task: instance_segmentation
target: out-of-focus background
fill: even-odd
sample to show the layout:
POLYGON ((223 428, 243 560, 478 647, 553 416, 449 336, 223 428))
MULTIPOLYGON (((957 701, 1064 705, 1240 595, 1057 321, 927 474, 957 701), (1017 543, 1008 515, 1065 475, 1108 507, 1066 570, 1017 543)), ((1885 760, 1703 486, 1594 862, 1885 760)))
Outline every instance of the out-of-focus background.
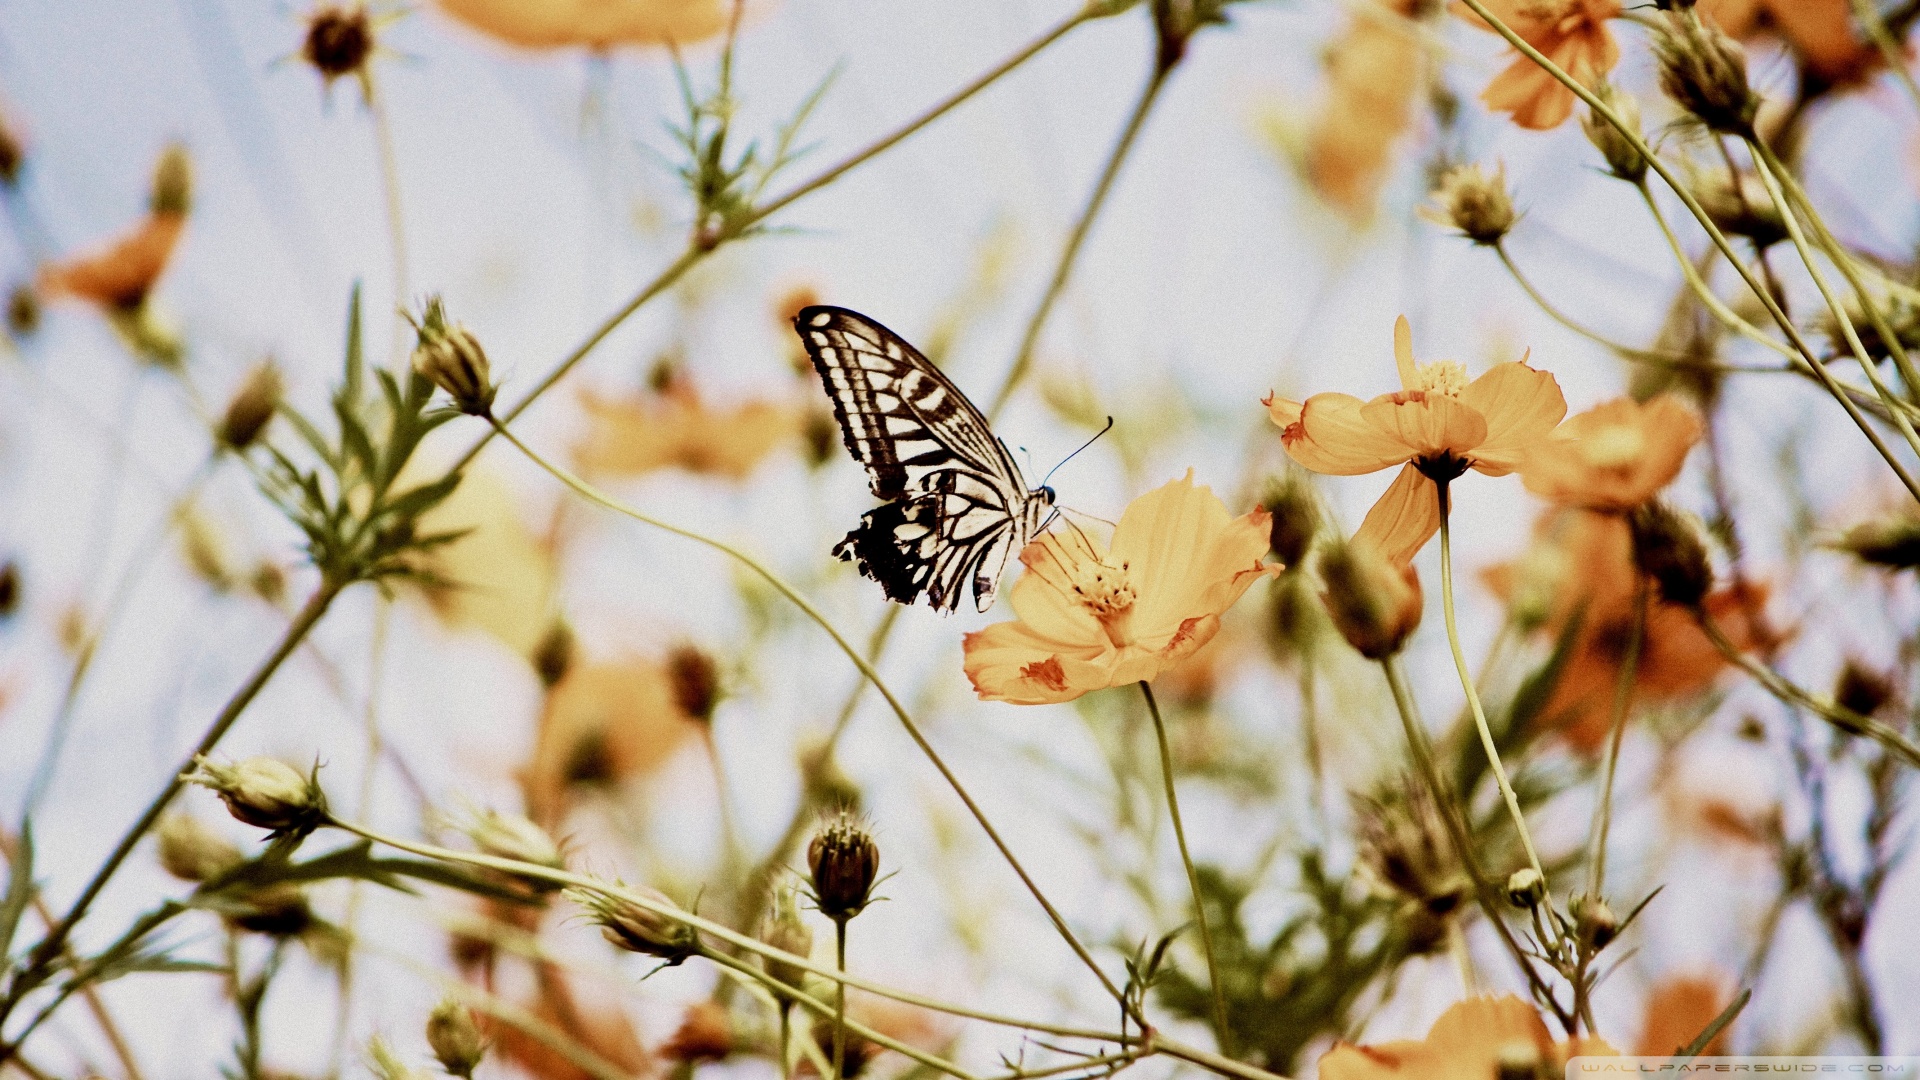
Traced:
MULTIPOLYGON (((22 152, 0 255, 7 288, 126 230, 145 216, 153 162, 174 142, 192 158, 192 210, 149 313, 181 346, 178 372, 142 359, 95 305, 48 293, 0 366, 0 555, 18 569, 18 604, 0 627, 0 815, 13 831, 29 805, 45 896, 64 905, 312 587, 293 531, 232 459, 209 451, 206 425, 259 361, 274 359, 295 408, 321 416, 343 352, 349 293, 362 290, 369 362, 402 363, 413 337, 395 309, 435 292, 486 347, 506 400, 515 400, 682 250, 691 211, 670 126, 685 120, 673 59, 663 47, 516 49, 425 5, 374 9, 373 103, 354 75, 327 84, 301 54, 309 12, 255 0, 0 7, 0 115, 22 152), (80 647, 93 648, 84 682, 68 693, 80 647)), ((1630 366, 1542 313, 1493 256, 1419 213, 1440 162, 1500 163, 1524 213, 1505 247, 1554 305, 1609 337, 1652 341, 1682 278, 1633 188, 1606 177, 1577 124, 1524 132, 1474 100, 1508 59, 1495 37, 1450 18, 1420 24, 1446 107, 1422 99, 1404 137, 1383 140, 1377 193, 1354 195, 1309 166, 1316 127, 1340 103, 1340 51, 1373 4, 1262 0, 1195 36, 1124 165, 999 430, 1035 481, 1113 414, 1117 427, 1052 477, 1065 505, 1097 519, 1187 470, 1243 513, 1286 466, 1263 396, 1395 390, 1390 326, 1406 313, 1421 358, 1456 357, 1472 371, 1524 355, 1556 376, 1574 412, 1624 391, 1630 366)), ((482 453, 442 520, 476 530, 445 555, 465 592, 352 590, 244 717, 222 750, 318 763, 335 809, 409 836, 439 827, 427 807, 524 809, 542 789, 580 867, 695 894, 775 844, 804 796, 805 767, 859 680, 822 634, 716 553, 592 508, 499 443, 482 453), (656 706, 663 664, 690 646, 715 662, 722 696, 708 721, 656 706), (599 771, 576 791, 549 775, 568 724, 600 728, 599 771), (574 634, 574 670, 550 693, 530 661, 562 619, 574 634)), ((760 553, 861 641, 885 614, 879 590, 826 553, 871 502, 785 320, 803 296, 864 311, 927 348, 982 403, 998 386, 1151 63, 1151 21, 1140 10, 1088 24, 923 132, 778 214, 765 234, 727 246, 622 325, 514 427, 634 505, 760 553)), ((1734 1031, 1739 1049, 1859 1048, 1834 1001, 1851 991, 1815 908, 1799 902, 1768 923, 1784 879, 1767 843, 1711 828, 1713 806, 1807 816, 1780 744, 1741 738, 1743 723, 1779 724, 1773 700, 1725 677, 1668 727, 1629 731, 1621 769, 1616 888, 1635 897, 1664 884, 1594 1005, 1601 1030, 1624 1048, 1643 1036, 1653 993, 1678 978, 1762 988, 1734 1031)), ((1139 701, 1119 690, 1047 708, 980 703, 961 674, 961 634, 1007 614, 915 610, 902 613, 880 667, 1076 928, 1106 957, 1184 921, 1186 884, 1150 786, 1116 797, 1114 739, 1139 734, 1139 701)), ((1348 791, 1369 789, 1400 762, 1400 730, 1376 670, 1347 654, 1320 674, 1316 742, 1327 776, 1309 769, 1298 666, 1270 657, 1271 598, 1260 584, 1171 690, 1197 859, 1251 877, 1242 919, 1257 942, 1302 908, 1297 852, 1320 846, 1336 880, 1354 872, 1348 791)), ((889 879, 851 937, 849 964, 868 977, 1005 1012, 1109 1021, 1101 993, 872 693, 856 704, 834 766, 873 822, 889 879)), ((1725 383, 1714 429, 1749 568, 1796 639, 1785 668, 1824 691, 1847 658, 1890 667, 1917 614, 1913 589, 1808 544, 1890 501, 1890 476, 1828 398, 1802 379, 1758 374, 1725 383)), ((777 193, 910 119, 1070 13, 1062 4, 753 0, 732 57, 735 138, 763 141, 830 75, 777 193)), ((315 910, 360 934, 345 1023, 333 972, 293 952, 263 1009, 267 1064, 291 1074, 354 1073, 374 1032, 423 1062, 419 1020, 458 971, 448 940, 471 901, 336 885, 314 892, 315 910)), ((1847 242, 1899 263, 1917 239, 1912 106, 1886 74, 1821 104, 1807 124, 1807 185, 1847 242)), ((691 965, 638 982, 646 958, 615 959, 588 924, 554 913, 544 931, 588 1013, 623 1017, 648 1063, 715 978, 691 965)), ((150 1077, 204 1073, 236 1039, 218 978, 136 974, 101 990, 150 1077)), ((1541 506, 1514 481, 1473 476, 1455 487, 1465 646, 1477 665, 1503 634, 1504 611, 1479 571, 1522 555, 1541 506)), ((1893 864, 1862 947, 1888 1052, 1920 1050, 1913 869, 1893 864)), ((1346 1034, 1369 1041, 1419 1035, 1462 988, 1444 951, 1364 990, 1346 1034)), ((1534 756, 1573 788, 1538 813, 1543 845, 1577 852, 1591 801, 1582 755, 1547 744, 1534 756)), ((78 937, 89 948, 178 885, 141 849, 78 937)), ((74 1008, 36 1037, 34 1056, 66 1076, 118 1067, 87 1013, 74 1008)), ((1462 707, 1436 607, 1408 652, 1427 718, 1440 724, 1462 707)), ((957 1026, 919 1034, 983 1065, 1022 1049, 1016 1035, 957 1026)), ((1652 132, 1663 124, 1640 29, 1626 24, 1620 84, 1643 95, 1652 132)), ((1351 531, 1389 476, 1319 481, 1342 527, 1351 531)), ((1777 90, 1793 77, 1789 52, 1764 34, 1751 43, 1755 82, 1777 90)), ((1468 934, 1488 987, 1519 986, 1484 924, 1468 934)), ((178 955, 219 961, 221 933, 213 921, 176 928, 178 955)), ((721 43, 711 38, 679 50, 697 92, 712 89, 721 43)), ((481 430, 461 419, 428 440, 426 463, 448 464, 481 430)), ((1864 782, 1840 769, 1823 797, 1842 821, 1861 814, 1864 782)), ((541 1000, 534 973, 504 964, 492 989, 507 1001, 541 1000)), ((1710 469, 1697 452, 1672 494, 1705 513, 1710 469)), ((181 805, 244 845, 257 840, 196 790, 181 805)), ((772 1065, 752 1056, 701 1068, 761 1077, 772 1065)), ((1432 549, 1418 564, 1437 603, 1432 549)))

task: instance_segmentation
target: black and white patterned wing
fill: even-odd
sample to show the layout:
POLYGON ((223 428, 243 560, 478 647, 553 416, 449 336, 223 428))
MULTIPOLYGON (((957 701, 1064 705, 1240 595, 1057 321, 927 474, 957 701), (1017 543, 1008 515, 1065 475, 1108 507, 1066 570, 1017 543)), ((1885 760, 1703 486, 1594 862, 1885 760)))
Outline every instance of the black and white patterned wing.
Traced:
POLYGON ((840 558, 856 560, 862 572, 880 583, 891 600, 911 604, 924 593, 936 610, 951 610, 970 581, 979 610, 990 608, 1002 567, 1028 534, 1030 494, 1015 463, 982 414, 942 372, 902 338, 867 317, 843 308, 816 306, 801 310, 794 323, 830 398, 848 450, 867 470, 873 494, 888 503, 869 512, 834 550, 840 558))

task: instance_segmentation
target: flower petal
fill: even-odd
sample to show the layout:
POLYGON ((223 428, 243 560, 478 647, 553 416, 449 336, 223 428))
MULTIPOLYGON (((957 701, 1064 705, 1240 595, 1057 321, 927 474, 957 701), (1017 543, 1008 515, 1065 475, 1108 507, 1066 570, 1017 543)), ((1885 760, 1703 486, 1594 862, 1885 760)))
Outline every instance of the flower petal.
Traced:
POLYGON ((1150 651, 1164 650, 1179 634, 1184 623, 1198 617, 1220 614, 1240 597, 1256 577, 1271 571, 1260 563, 1270 543, 1270 515, 1257 510, 1236 520, 1208 487, 1193 485, 1191 471, 1184 477, 1138 497, 1126 508, 1116 528, 1109 561, 1126 566, 1137 594, 1128 633, 1133 642, 1150 651))
POLYGON ((1111 685, 1103 673, 1113 660, 1109 648, 1061 649, 1060 645, 1037 634, 1022 620, 996 623, 964 637, 964 671, 981 699, 1023 704, 1044 704, 1069 701, 1091 690, 1111 685))
POLYGON ((1487 427, 1484 442, 1472 452, 1475 469, 1489 475, 1505 475, 1518 467, 1533 443, 1551 431, 1566 414, 1566 401, 1554 377, 1521 361, 1497 364, 1467 386, 1461 397, 1485 418, 1487 427))
POLYGON ((1414 390, 1417 384, 1417 368, 1413 351, 1410 323, 1403 314, 1396 318, 1394 329, 1394 351, 1396 366, 1403 390, 1414 390))
POLYGON ((1299 421, 1282 435, 1286 450, 1299 464, 1316 472, 1338 475, 1352 475, 1372 472, 1401 463, 1415 455, 1415 449, 1393 435, 1369 422, 1361 413, 1368 403, 1348 394, 1324 393, 1311 396, 1302 406, 1299 421))
POLYGON ((1437 489, 1433 481, 1410 463, 1404 467, 1393 483, 1369 511, 1354 537, 1354 542, 1371 544, 1380 555, 1399 566, 1407 566, 1418 551, 1438 531, 1440 523, 1437 489))
POLYGON ((1487 438, 1489 421, 1471 404, 1458 397, 1438 392, 1413 392, 1379 397, 1367 403, 1362 410, 1363 417, 1371 425, 1392 435, 1394 440, 1411 448, 1415 456, 1426 457, 1452 453, 1465 456, 1474 452, 1487 438))

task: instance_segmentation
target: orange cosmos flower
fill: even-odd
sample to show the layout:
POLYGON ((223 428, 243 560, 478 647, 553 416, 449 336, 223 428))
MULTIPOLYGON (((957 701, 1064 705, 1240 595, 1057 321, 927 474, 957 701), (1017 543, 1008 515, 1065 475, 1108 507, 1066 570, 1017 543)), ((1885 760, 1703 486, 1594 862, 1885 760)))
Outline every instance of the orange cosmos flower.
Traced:
POLYGON ((581 395, 589 423, 586 437, 573 454, 583 471, 605 475, 632 476, 672 467, 738 480, 746 477, 769 452, 798 431, 800 424, 796 410, 767 401, 750 401, 728 409, 710 408, 686 376, 676 374, 658 391, 621 399, 604 398, 589 392, 581 395))
POLYGON ((1830 85, 1854 84, 1882 61, 1880 51, 1856 32, 1850 0, 1700 0, 1697 9, 1702 16, 1713 19, 1729 35, 1742 40, 1768 34, 1779 37, 1808 71, 1830 85))
POLYGON ((65 295, 86 300, 112 311, 126 311, 139 307, 166 268, 187 220, 184 213, 153 213, 128 233, 94 250, 41 269, 39 287, 48 294, 65 295))
MULTIPOLYGON (((1617 63, 1621 54, 1605 22, 1622 14, 1619 0, 1487 0, 1485 6, 1514 32, 1584 86, 1597 86, 1617 63)), ((1510 113, 1518 126, 1545 131, 1558 126, 1570 116, 1576 95, 1527 56, 1520 55, 1482 93, 1482 100, 1491 110, 1510 113)), ((1477 25, 1488 25, 1458 2, 1453 9, 1477 25)))
MULTIPOLYGON (((1714 975, 1701 973, 1670 976, 1655 985, 1646 1002, 1643 1029, 1635 1053, 1644 1056, 1670 1056, 1688 1045, 1731 1003, 1732 995, 1726 980, 1714 975)), ((1700 1051, 1705 1056, 1726 1055, 1727 1033, 1724 1029, 1700 1051)))
POLYGON ((1572 417, 1536 444, 1521 467, 1522 481, 1529 490, 1560 505, 1621 513, 1645 502, 1672 481, 1705 429, 1696 411, 1673 395, 1661 394, 1642 404, 1626 397, 1607 402, 1572 417))
POLYGON ((465 25, 510 45, 532 49, 576 47, 605 48, 620 45, 684 45, 712 37, 726 28, 733 7, 724 0, 435 0, 442 11, 465 25))
POLYGON ((1107 550, 1075 527, 1065 534, 1047 533, 1029 544, 1019 558, 1028 567, 1008 597, 1018 618, 966 635, 964 669, 980 698, 1023 704, 1063 703, 1092 690, 1149 680, 1199 649, 1217 634, 1221 616, 1259 576, 1279 571, 1261 561, 1269 546, 1270 515, 1260 509, 1235 519, 1209 488, 1194 486, 1189 475, 1135 499, 1123 513, 1107 550))
POLYGON ((1365 1047, 1339 1043, 1319 1060, 1318 1073, 1321 1080, 1482 1080, 1507 1074, 1503 1066, 1531 1067, 1530 1075, 1557 1075, 1568 1059, 1578 1056, 1617 1056, 1618 1052, 1600 1038, 1578 1038, 1555 1043, 1536 1010, 1516 996, 1476 996, 1456 1003, 1436 1020, 1424 1041, 1405 1040, 1365 1047))
POLYGON ((665 664, 650 658, 632 657, 616 662, 575 664, 548 693, 531 757, 520 776, 530 818, 546 829, 560 828, 578 786, 620 783, 648 775, 659 769, 684 742, 698 733, 701 725, 677 700, 675 680, 665 664))
POLYGON ((1402 566, 1437 532, 1440 522, 1436 483, 1450 481, 1469 468, 1493 476, 1505 475, 1520 466, 1531 446, 1555 427, 1567 410, 1555 378, 1522 362, 1501 362, 1470 383, 1461 364, 1446 360, 1415 364, 1409 324, 1403 315, 1395 324, 1395 356, 1404 390, 1365 401, 1343 393, 1317 393, 1302 404, 1270 395, 1265 401, 1291 458, 1312 471, 1348 476, 1403 465, 1400 475, 1370 511, 1354 538, 1402 566))
POLYGON ((1314 191, 1353 220, 1370 217, 1378 192, 1392 163, 1394 146, 1412 124, 1415 100, 1421 84, 1423 49, 1409 21, 1418 6, 1416 0, 1371 0, 1357 12, 1344 35, 1326 51, 1327 92, 1325 102, 1307 134, 1302 167, 1314 191))

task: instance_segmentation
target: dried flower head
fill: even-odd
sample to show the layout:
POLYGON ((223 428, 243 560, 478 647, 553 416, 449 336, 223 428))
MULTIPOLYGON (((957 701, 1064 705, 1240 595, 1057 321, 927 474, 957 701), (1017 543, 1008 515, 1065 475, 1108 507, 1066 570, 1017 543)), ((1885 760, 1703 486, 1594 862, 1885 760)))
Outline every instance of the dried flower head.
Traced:
POLYGON ((300 56, 320 73, 327 86, 340 77, 350 75, 365 77, 365 66, 375 50, 375 34, 372 20, 364 4, 322 4, 307 15, 307 26, 300 56))
POLYGON ((1687 607, 1698 607, 1713 584, 1713 574, 1701 529, 1696 519, 1661 502, 1651 501, 1636 508, 1630 517, 1634 561, 1639 570, 1655 581, 1664 600, 1687 607))
POLYGON ((407 316, 416 328, 418 340, 412 358, 413 370, 446 392, 464 413, 489 418, 496 391, 491 381, 488 360, 478 340, 463 325, 448 323, 441 298, 434 296, 429 298, 419 319, 407 316))
MULTIPOLYGON (((544 829, 521 815, 489 809, 471 811, 457 826, 480 853, 495 857, 528 863, 557 870, 567 869, 562 848, 544 829)), ((550 889, 556 887, 543 879, 527 878, 527 882, 537 888, 550 889)))
POLYGON ((247 824, 271 830, 276 834, 310 831, 325 819, 327 809, 324 795, 317 781, 317 770, 305 775, 280 760, 256 756, 227 764, 198 755, 193 771, 181 777, 184 781, 204 786, 217 793, 235 818, 247 824))
POLYGON ((1857 659, 1849 658, 1844 665, 1833 690, 1833 700, 1839 705, 1861 716, 1872 717, 1896 697, 1896 686, 1890 677, 1866 666, 1857 659))
POLYGON ((1402 774, 1377 797, 1355 797, 1359 860, 1377 885, 1416 903, 1430 916, 1450 915, 1468 894, 1469 881, 1447 838, 1442 812, 1428 788, 1411 774, 1402 774))
MULTIPOLYGON (((606 940, 621 949, 662 959, 670 966, 679 964, 697 952, 699 944, 696 932, 684 922, 630 900, 593 890, 570 888, 565 893, 566 898, 587 909, 589 917, 600 926, 606 940)), ((625 890, 671 910, 679 910, 665 894, 645 886, 622 886, 625 890)))
POLYGON ((1335 627, 1348 643, 1368 659, 1382 659, 1398 652, 1418 626, 1423 612, 1423 598, 1417 574, 1411 564, 1396 564, 1382 556, 1372 544, 1360 539, 1327 544, 1319 557, 1318 569, 1324 587, 1320 597, 1335 627))
POLYGON ((219 444, 226 449, 242 453, 257 440, 277 412, 283 395, 283 382, 277 366, 269 357, 252 369, 232 398, 224 412, 216 433, 219 444))
POLYGON ((1433 193, 1434 209, 1430 216, 1439 223, 1450 225, 1476 244, 1490 246, 1498 244, 1514 225, 1518 217, 1506 185, 1503 164, 1489 174, 1478 162, 1454 165, 1443 173, 1433 193))
POLYGON ((813 898, 821 913, 839 923, 859 914, 871 900, 871 893, 878 876, 879 853, 870 831, 856 815, 843 810, 827 816, 821 823, 809 845, 807 855, 813 898))
MULTIPOLYGON (((1589 141, 1601 154, 1612 176, 1635 184, 1643 182, 1649 166, 1645 157, 1618 127, 1590 108, 1582 120, 1583 129, 1589 141)), ((1604 83, 1594 88, 1595 95, 1636 135, 1641 133, 1641 112, 1636 96, 1609 83, 1604 83)))
POLYGON ((1707 215, 1722 232, 1748 238, 1758 247, 1765 248, 1789 238, 1785 223, 1762 182, 1753 173, 1742 171, 1736 177, 1723 167, 1694 171, 1690 178, 1689 187, 1707 215))
POLYGON ((155 166, 152 179, 149 208, 154 216, 184 216, 189 213, 192 201, 193 175, 192 160, 185 146, 179 143, 170 143, 163 151, 155 166))
POLYGON ((1661 89, 1683 109, 1711 131, 1741 137, 1751 136, 1761 100, 1748 83, 1744 49, 1713 24, 1691 10, 1670 12, 1652 40, 1658 66, 1661 89))
POLYGON ((1904 512, 1858 524, 1849 529, 1830 545, 1834 548, 1848 552, 1865 563, 1895 569, 1904 569, 1920 566, 1920 516, 1904 512))
POLYGON ((28 337, 36 332, 40 325, 41 309, 38 292, 31 283, 22 283, 17 285, 9 292, 6 311, 6 319, 9 332, 18 339, 28 337))
POLYGON ((298 886, 288 883, 279 883, 250 891, 235 901, 223 913, 227 922, 237 929, 276 938, 290 938, 299 937, 315 927, 316 920, 305 894, 298 886))
MULTIPOLYGON (((772 909, 763 921, 759 934, 760 940, 769 946, 798 957, 810 958, 813 942, 812 933, 801 918, 796 890, 788 885, 775 892, 772 909)), ((805 970, 785 961, 763 956, 763 966, 769 976, 787 986, 802 987, 806 974, 805 970)))
POLYGON ((474 1069, 484 1059, 487 1045, 471 1009, 455 998, 445 998, 430 1013, 425 1025, 426 1040, 435 1057, 449 1074, 469 1079, 474 1069))
POLYGON ((675 700, 682 712, 692 719, 703 722, 709 721, 720 697, 719 674, 716 663, 708 653, 691 643, 683 643, 669 650, 665 662, 675 700))
POLYGON ((162 819, 156 831, 159 860, 163 869, 176 878, 197 883, 214 879, 243 861, 245 857, 238 847, 192 816, 182 813, 173 813, 162 819))
POLYGON ((1613 941, 1619 931, 1619 920, 1602 898, 1581 894, 1573 897, 1569 904, 1569 913, 1573 916, 1576 936, 1583 946, 1590 951, 1597 952, 1613 941))

